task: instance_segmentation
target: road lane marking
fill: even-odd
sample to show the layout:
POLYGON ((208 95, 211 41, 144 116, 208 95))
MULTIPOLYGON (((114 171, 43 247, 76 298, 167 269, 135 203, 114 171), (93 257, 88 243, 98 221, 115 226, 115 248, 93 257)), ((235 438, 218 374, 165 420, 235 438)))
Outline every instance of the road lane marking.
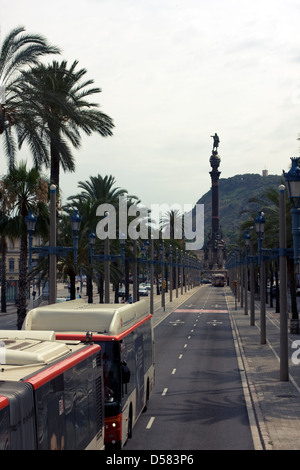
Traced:
POLYGON ((179 359, 182 359, 183 355, 181 353, 179 356, 179 359))
POLYGON ((202 313, 203 310, 197 309, 178 309, 174 310, 174 313, 202 313))
POLYGON ((146 429, 150 429, 155 419, 155 417, 151 417, 146 427, 146 429))
POLYGON ((186 345, 185 343, 184 348, 187 348, 187 344, 186 345))
POLYGON ((172 371, 172 375, 174 375, 176 373, 176 369, 175 367, 172 371))
MULTIPOLYGON (((249 379, 246 372, 248 368, 247 363, 247 357, 243 355, 242 341, 240 337, 238 327, 236 323, 235 319, 230 310, 229 312, 229 318, 231 326, 234 346, 235 348, 242 386, 249 422, 251 432, 255 450, 263 450, 261 435, 262 429, 258 430, 261 428, 261 423, 265 423, 261 415, 260 417, 261 411, 257 409, 255 402, 252 398, 252 393, 250 387, 249 379)), ((227 297, 226 302, 228 303, 227 297)))
POLYGON ((178 319, 175 321, 170 321, 169 323, 174 325, 172 326, 178 326, 179 324, 183 324, 185 323, 180 320, 178 319))
POLYGON ((218 310, 220 309, 178 309, 174 310, 174 313, 199 313, 197 314, 206 313, 228 313, 228 309, 224 310, 222 309, 218 310))
POLYGON ((162 396, 165 396, 168 390, 168 388, 164 388, 163 393, 162 391, 162 396))
POLYGON ((218 326, 216 325, 224 323, 222 322, 218 322, 217 320, 213 320, 209 322, 205 322, 208 324, 212 324, 213 327, 218 326))

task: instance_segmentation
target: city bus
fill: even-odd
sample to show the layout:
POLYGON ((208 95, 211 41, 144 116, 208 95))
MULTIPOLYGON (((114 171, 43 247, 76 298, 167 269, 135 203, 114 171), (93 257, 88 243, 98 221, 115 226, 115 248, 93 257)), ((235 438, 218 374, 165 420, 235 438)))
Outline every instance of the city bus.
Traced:
POLYGON ((224 274, 216 273, 218 274, 213 274, 212 278, 212 282, 213 286, 218 287, 224 287, 225 283, 225 276, 224 274))
POLYGON ((48 305, 34 309, 28 312, 23 325, 24 330, 55 330, 57 340, 78 340, 84 342, 87 337, 94 343, 99 344, 102 350, 105 397, 105 448, 122 448, 126 442, 128 438, 132 437, 132 431, 142 411, 146 409, 147 404, 154 386, 154 342, 152 316, 149 312, 148 303, 144 300, 139 301, 132 304, 96 304, 86 303, 82 298, 64 303, 48 305))
POLYGON ((103 371, 100 345, 57 341, 54 332, 0 330, 0 450, 104 450, 104 406, 103 371))

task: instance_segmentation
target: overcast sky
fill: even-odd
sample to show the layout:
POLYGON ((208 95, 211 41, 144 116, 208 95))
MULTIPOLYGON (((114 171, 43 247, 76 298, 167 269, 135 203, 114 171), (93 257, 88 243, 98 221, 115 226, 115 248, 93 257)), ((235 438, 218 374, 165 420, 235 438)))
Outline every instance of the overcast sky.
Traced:
MULTIPOLYGON (((97 135, 83 138, 81 149, 76 152, 76 172, 72 174, 61 174, 61 185, 65 197, 78 193, 77 182, 98 174, 115 176, 118 186, 137 196, 149 207, 153 204, 195 204, 211 187, 209 162, 213 141, 210 136, 217 132, 220 138, 221 176, 225 178, 244 173, 261 173, 265 169, 271 174, 280 174, 289 167, 290 157, 299 155, 300 115, 300 3, 296 0, 169 0, 54 0, 47 2, 36 0, 0 0, 1 42, 10 30, 21 25, 29 32, 43 34, 50 42, 62 48, 61 58, 71 63, 77 58, 80 68, 87 68, 86 77, 93 79, 103 92, 97 96, 103 112, 113 118, 115 126, 113 137, 103 138, 97 135)), ((7 170, 1 146, 0 170, 3 174, 7 170)))

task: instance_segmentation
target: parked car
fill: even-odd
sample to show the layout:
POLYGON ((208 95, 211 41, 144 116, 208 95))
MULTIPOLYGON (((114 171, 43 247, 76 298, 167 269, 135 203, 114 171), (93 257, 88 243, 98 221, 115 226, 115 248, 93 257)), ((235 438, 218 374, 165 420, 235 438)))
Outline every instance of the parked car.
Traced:
POLYGON ((143 287, 139 286, 139 295, 142 296, 148 296, 148 291, 146 287, 143 287))
POLYGON ((125 287, 121 287, 120 289, 119 287, 118 296, 121 297, 125 297, 125 287))

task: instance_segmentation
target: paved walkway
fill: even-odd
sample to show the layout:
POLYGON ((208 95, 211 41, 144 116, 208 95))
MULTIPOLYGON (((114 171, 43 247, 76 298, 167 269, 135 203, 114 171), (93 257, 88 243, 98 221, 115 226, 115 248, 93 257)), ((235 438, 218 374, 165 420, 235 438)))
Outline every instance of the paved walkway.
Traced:
POLYGON ((293 335, 288 332, 289 381, 280 381, 280 332, 279 313, 275 313, 275 309, 266 307, 266 344, 260 344, 260 302, 255 303, 255 326, 250 326, 250 311, 247 315, 238 302, 236 307, 235 299, 230 289, 226 286, 226 293, 231 316, 235 329, 243 363, 245 377, 248 383, 255 416, 259 426, 259 431, 263 450, 300 450, 300 364, 293 364, 292 356, 297 350, 291 347, 294 341, 300 341, 300 335, 293 335))
MULTIPOLYGON (((255 310, 255 326, 250 326, 250 315, 245 315, 245 311, 235 299, 229 287, 225 287, 224 292, 226 296, 233 329, 233 335, 237 346, 241 375, 244 384, 245 395, 250 405, 249 410, 250 423, 258 424, 258 433, 253 430, 256 450, 300 450, 300 349, 297 355, 297 349, 291 347, 295 341, 300 341, 300 335, 293 335, 289 333, 289 381, 280 381, 280 336, 279 315, 274 308, 266 308, 266 333, 267 341, 265 345, 260 345, 260 303, 256 301, 255 310), (299 359, 299 365, 291 360, 294 353, 294 358, 299 359)), ((169 301, 169 294, 166 294, 164 309, 161 304, 159 295, 154 297, 154 324, 156 325, 202 287, 196 287, 181 294, 180 289, 177 298, 174 290, 172 302, 169 301)), ((16 309, 14 305, 9 304, 7 313, 15 313, 16 309)))

